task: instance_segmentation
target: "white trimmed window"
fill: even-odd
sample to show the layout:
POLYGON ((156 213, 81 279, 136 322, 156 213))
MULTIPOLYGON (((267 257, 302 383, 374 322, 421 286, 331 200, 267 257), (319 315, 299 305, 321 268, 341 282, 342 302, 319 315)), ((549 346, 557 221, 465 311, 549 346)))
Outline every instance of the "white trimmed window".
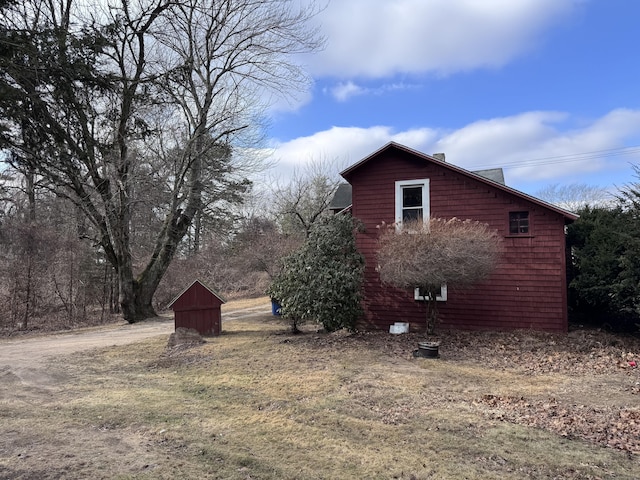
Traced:
MULTIPOLYGON (((414 296, 415 300, 424 301, 428 300, 428 293, 423 291, 421 288, 415 288, 414 292, 414 296)), ((444 284, 440 286, 440 291, 436 295, 436 301, 447 301, 447 286, 448 285, 444 284)))
POLYGON ((395 221, 397 225, 403 222, 421 220, 427 220, 430 215, 429 192, 429 179, 418 179, 420 180, 395 181, 395 221))
MULTIPOLYGON (((403 222, 423 220, 428 220, 430 216, 429 185, 429 179, 419 179, 415 180, 395 181, 395 220, 398 230, 403 222)), ((444 283, 440 288, 440 292, 436 296, 437 301, 447 301, 447 287, 444 283)), ((425 293, 419 288, 415 288, 414 295, 415 300, 425 300, 425 293)))

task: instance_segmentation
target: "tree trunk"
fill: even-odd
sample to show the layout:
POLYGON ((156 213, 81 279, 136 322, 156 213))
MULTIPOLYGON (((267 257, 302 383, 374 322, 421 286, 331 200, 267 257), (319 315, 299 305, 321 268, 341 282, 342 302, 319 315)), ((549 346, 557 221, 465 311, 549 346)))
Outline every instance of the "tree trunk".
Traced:
POLYGON ((426 337, 434 334, 436 325, 438 320, 437 301, 437 297, 439 290, 432 287, 429 287, 425 289, 428 294, 428 298, 425 300, 426 308, 426 337))
MULTIPOLYGON (((135 280, 133 277, 130 251, 118 258, 118 269, 120 285, 120 303, 125 320, 132 323, 157 315, 152 305, 153 295, 172 261, 179 244, 192 224, 194 218, 202 207, 202 188, 201 175, 202 161, 199 155, 195 155, 195 159, 191 163, 189 175, 189 192, 184 212, 180 209, 176 209, 172 215, 168 218, 160 235, 152 256, 144 271, 135 280)), ((201 137, 197 143, 196 152, 202 153, 201 137)), ((128 235, 128 231, 122 231, 128 235)))
POLYGON ((152 304, 153 295, 156 288, 149 285, 142 285, 135 280, 129 281, 126 283, 120 278, 120 305, 124 318, 127 322, 132 324, 145 319, 157 316, 152 304))
POLYGON ((198 210, 195 215, 194 230, 194 237, 192 254, 194 255, 199 253, 200 249, 201 238, 202 224, 202 210, 198 210))
POLYGON ((32 302, 31 302, 33 286, 33 274, 35 250, 36 209, 35 186, 35 174, 33 168, 29 168, 25 174, 28 203, 28 215, 29 223, 26 241, 26 249, 25 253, 27 258, 26 297, 25 307, 22 324, 22 329, 26 329, 32 313, 32 302))
POLYGON ((27 259, 27 274, 26 278, 27 282, 25 292, 26 297, 23 318, 20 326, 22 330, 26 330, 30 319, 31 313, 31 302, 32 292, 33 284, 32 286, 33 272, 33 255, 29 252, 27 259))
MULTIPOLYGON (((129 256, 124 259, 130 262, 123 261, 118 269, 118 276, 120 287, 120 304, 125 320, 131 324, 157 315, 152 305, 153 296, 172 260, 179 244, 191 223, 191 218, 178 212, 175 217, 168 221, 168 225, 150 261, 145 269, 137 278, 133 278, 132 267, 129 256)), ((189 205, 199 203, 199 188, 194 193, 196 200, 189 201, 189 205)))
POLYGON ((118 276, 114 274, 114 270, 113 266, 110 266, 109 275, 109 313, 114 314, 120 313, 120 308, 118 299, 119 285, 118 276))

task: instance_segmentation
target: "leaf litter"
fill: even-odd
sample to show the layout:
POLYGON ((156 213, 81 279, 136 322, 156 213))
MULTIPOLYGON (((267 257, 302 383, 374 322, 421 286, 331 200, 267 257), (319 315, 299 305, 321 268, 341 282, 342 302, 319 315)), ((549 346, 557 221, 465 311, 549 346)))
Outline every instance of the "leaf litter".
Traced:
MULTIPOLYGON (((581 378, 573 392, 542 398, 538 395, 511 395, 487 393, 469 399, 469 407, 489 419, 503 421, 550 431, 569 439, 581 439, 598 445, 622 450, 631 455, 640 455, 640 340, 637 336, 615 334, 598 329, 579 328, 564 334, 559 334, 522 330, 506 332, 464 331, 441 331, 438 336, 441 345, 439 361, 480 365, 495 372, 515 373, 527 377, 568 376, 575 380, 581 378), (579 389, 592 384, 598 391, 584 403, 577 401, 583 393, 579 389)), ((350 334, 341 331, 330 334, 314 334, 303 340, 310 348, 325 349, 349 349, 358 344, 386 355, 397 355, 409 359, 413 349, 423 335, 416 333, 393 335, 384 332, 361 332, 350 334)), ((411 416, 411 406, 402 405, 397 411, 387 413, 387 423, 397 423, 403 415, 411 416)), ((433 362, 433 359, 416 359, 415 362, 433 362)))

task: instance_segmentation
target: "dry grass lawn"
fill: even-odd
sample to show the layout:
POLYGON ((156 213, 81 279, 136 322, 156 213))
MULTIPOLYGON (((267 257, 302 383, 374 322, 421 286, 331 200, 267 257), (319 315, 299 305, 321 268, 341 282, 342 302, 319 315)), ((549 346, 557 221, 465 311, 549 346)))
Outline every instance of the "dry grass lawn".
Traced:
POLYGON ((166 350, 166 335, 133 345, 96 350, 53 359, 46 370, 51 379, 38 387, 16 384, 0 387, 0 478, 23 479, 339 479, 640 479, 640 454, 570 432, 527 420, 526 411, 567 405, 605 412, 638 412, 637 372, 616 368, 600 371, 528 370, 506 345, 489 347, 499 359, 499 364, 486 364, 456 345, 444 343, 442 359, 416 359, 412 357, 413 335, 317 333, 311 330, 293 337, 279 318, 264 316, 225 322, 223 335, 198 346, 166 350))

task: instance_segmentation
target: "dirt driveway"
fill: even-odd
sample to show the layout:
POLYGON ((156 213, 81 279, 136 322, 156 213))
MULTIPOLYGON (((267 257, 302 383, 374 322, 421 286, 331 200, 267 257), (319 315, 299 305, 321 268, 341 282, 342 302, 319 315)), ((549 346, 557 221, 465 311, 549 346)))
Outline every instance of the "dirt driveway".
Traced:
MULTIPOLYGON (((120 324, 83 329, 77 331, 14 339, 0 339, 0 381, 7 383, 19 382, 23 384, 42 386, 56 382, 48 373, 46 361, 49 357, 74 353, 80 351, 96 348, 134 343, 158 335, 168 335, 174 331, 173 315, 169 313, 137 324, 120 324)), ((222 321, 244 318, 267 313, 271 307, 265 298, 250 300, 231 302, 223 306, 222 321)))

